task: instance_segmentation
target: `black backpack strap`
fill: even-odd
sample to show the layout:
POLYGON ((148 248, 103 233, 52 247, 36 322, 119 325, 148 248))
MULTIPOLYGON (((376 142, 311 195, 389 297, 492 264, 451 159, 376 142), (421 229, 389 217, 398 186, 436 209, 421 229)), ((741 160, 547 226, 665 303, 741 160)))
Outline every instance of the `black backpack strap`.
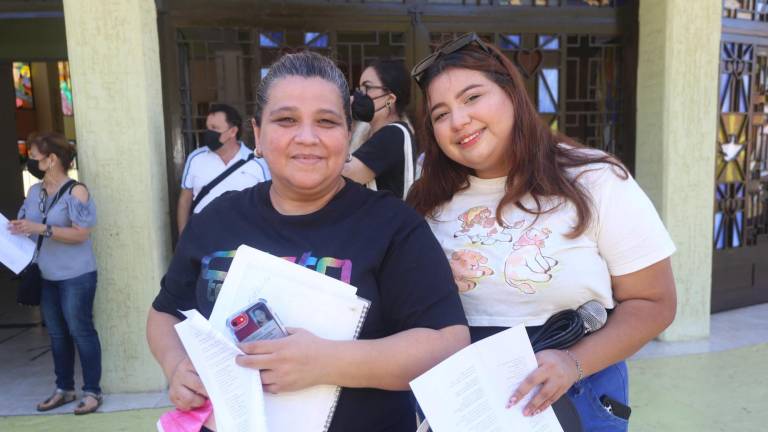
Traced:
POLYGON ((213 188, 246 163, 254 159, 254 154, 250 153, 246 159, 242 159, 234 164, 204 186, 193 200, 190 210, 190 214, 192 214, 197 206, 210 192, 213 188))

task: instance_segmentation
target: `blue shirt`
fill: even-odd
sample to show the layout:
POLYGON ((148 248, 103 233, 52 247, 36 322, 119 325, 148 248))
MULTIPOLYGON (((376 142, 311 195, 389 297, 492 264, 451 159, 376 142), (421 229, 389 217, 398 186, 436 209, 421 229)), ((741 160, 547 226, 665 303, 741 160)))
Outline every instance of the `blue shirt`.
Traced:
MULTIPOLYGON (((90 238, 79 244, 64 243, 50 238, 45 238, 36 259, 43 279, 54 281, 70 279, 96 270, 96 262, 90 238)), ((96 208, 91 195, 85 204, 78 199, 70 191, 61 197, 48 211, 47 224, 56 227, 71 227, 75 225, 85 228, 93 228, 96 224, 96 208)), ((42 181, 31 186, 24 202, 18 213, 18 218, 42 223, 43 216, 39 208, 40 191, 42 187, 42 181)), ((53 200, 55 193, 47 197, 45 205, 47 209, 53 200)), ((32 235, 31 239, 36 242, 38 235, 32 235)))

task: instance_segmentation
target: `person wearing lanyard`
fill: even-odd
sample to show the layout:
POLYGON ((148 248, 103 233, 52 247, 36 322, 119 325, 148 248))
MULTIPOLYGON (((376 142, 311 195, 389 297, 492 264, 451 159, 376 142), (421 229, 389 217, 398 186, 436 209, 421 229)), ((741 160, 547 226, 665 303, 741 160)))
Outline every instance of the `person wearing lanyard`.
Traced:
POLYGON ((46 133, 34 137, 30 143, 28 166, 29 172, 42 181, 31 186, 16 220, 9 222, 12 233, 45 237, 36 258, 42 277, 41 308, 50 339, 56 379, 56 388, 52 395, 36 406, 39 411, 47 411, 75 400, 74 379, 75 346, 79 355, 84 383, 82 400, 74 410, 74 414, 85 414, 95 411, 102 404, 101 381, 101 345, 93 321, 93 306, 97 282, 97 269, 90 234, 96 223, 96 207, 93 199, 84 185, 71 180, 67 174, 75 155, 74 146, 68 143, 65 137, 57 133, 46 133), (46 215, 46 225, 40 223, 46 215))

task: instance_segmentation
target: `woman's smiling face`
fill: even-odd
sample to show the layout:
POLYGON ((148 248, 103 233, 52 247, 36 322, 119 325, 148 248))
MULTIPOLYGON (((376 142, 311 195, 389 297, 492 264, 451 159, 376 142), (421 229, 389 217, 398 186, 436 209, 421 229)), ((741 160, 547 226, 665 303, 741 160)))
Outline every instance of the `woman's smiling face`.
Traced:
POLYGON ((510 168, 508 153, 511 145, 514 125, 514 108, 511 100, 504 90, 480 72, 475 70, 454 68, 446 70, 431 81, 427 90, 429 113, 436 141, 443 152, 451 159, 474 170, 477 176, 483 178, 494 178, 506 176, 510 168))
POLYGON ((317 77, 309 78, 289 76, 275 81, 271 87, 262 114, 261 125, 255 128, 260 149, 269 166, 274 183, 300 194, 309 194, 321 192, 338 184, 348 150, 349 131, 339 90, 332 83, 317 77))

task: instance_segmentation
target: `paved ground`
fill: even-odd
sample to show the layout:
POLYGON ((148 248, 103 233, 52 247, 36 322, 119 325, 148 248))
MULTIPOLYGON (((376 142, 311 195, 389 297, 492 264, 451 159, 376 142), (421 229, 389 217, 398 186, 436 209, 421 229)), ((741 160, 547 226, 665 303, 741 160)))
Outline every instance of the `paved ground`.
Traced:
MULTIPOLYGON (((633 411, 630 430, 634 432, 696 431, 763 432, 768 430, 768 304, 714 315, 712 319, 712 337, 705 341, 678 343, 653 342, 630 360, 631 400, 633 411)), ((76 431, 80 432, 113 431, 151 431, 167 400, 162 393, 108 395, 100 413, 79 417, 69 414, 73 406, 62 407, 55 411, 61 415, 32 415, 34 404, 46 396, 51 389, 52 367, 43 329, 0 328, 0 389, 0 431, 76 431)))

